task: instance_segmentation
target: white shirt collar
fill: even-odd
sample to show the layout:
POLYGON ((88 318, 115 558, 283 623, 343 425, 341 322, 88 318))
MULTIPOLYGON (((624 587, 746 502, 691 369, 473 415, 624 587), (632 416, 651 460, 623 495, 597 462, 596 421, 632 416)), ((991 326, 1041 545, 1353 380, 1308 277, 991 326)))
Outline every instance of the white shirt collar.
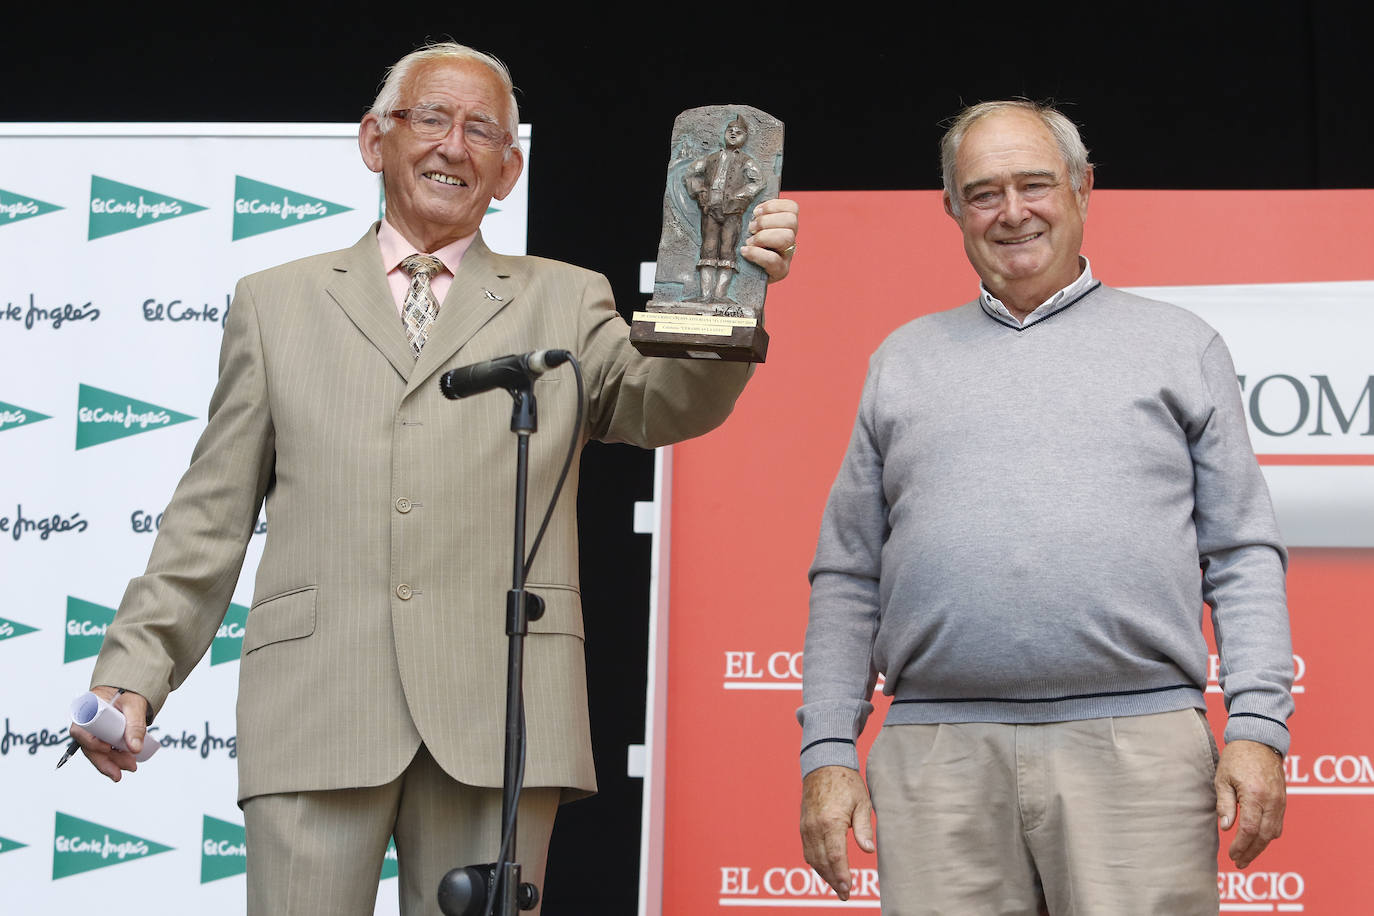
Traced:
POLYGON ((1058 310, 1060 306, 1067 304, 1089 289, 1094 281, 1089 261, 1085 256, 1079 255, 1082 269, 1078 277, 1071 283, 1056 293, 1026 316, 1024 321, 1016 319, 1002 302, 990 293, 981 282, 979 301, 986 311, 1009 320, 1023 327, 1038 321, 1058 310))

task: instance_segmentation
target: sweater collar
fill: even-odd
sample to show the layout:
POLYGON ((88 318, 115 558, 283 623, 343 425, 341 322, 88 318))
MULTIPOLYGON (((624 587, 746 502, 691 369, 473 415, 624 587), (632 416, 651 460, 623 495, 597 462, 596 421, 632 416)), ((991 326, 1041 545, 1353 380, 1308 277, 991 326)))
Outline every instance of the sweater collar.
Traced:
POLYGON ((1096 285, 1093 277, 1089 260, 1085 256, 1079 255, 1082 269, 1075 281, 1055 293, 1047 300, 1026 316, 1024 321, 1017 320, 1002 302, 980 283, 980 293, 978 301, 985 312, 1000 322, 1018 328, 1024 328, 1036 323, 1075 302, 1096 285))

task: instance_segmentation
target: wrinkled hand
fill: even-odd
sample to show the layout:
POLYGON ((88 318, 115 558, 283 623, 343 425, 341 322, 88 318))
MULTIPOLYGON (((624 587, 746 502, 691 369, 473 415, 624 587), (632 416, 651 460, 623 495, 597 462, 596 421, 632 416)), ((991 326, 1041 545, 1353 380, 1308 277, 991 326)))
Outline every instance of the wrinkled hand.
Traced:
POLYGON ((1217 793, 1216 811, 1221 829, 1227 830, 1238 823, 1238 829, 1227 853, 1238 869, 1246 868, 1281 833, 1286 803, 1286 789, 1281 758, 1271 747, 1252 741, 1239 740, 1228 743, 1220 756, 1215 781, 1217 793))
POLYGON ((121 781, 123 771, 134 772, 138 766, 134 756, 141 751, 146 733, 146 717, 148 704, 145 698, 139 694, 127 691, 117 695, 117 688, 109 686, 96 686, 92 691, 120 710, 126 721, 123 744, 127 750, 115 751, 110 744, 101 741, 84 728, 73 724, 69 732, 80 746, 83 752, 97 770, 115 782, 121 781))
POLYGON ((753 212, 752 218, 747 228, 749 234, 740 250, 743 257, 765 270, 771 282, 780 281, 788 275, 792 258, 795 251, 797 233, 799 225, 799 207, 795 201, 778 198, 761 203, 753 212))
POLYGON ((876 848, 873 837, 872 807, 866 787, 856 771, 843 766, 826 766, 813 771, 804 778, 802 795, 801 834, 805 859, 835 891, 840 900, 848 900, 851 887, 851 876, 847 853, 847 834, 852 827, 858 847, 871 854, 876 848))

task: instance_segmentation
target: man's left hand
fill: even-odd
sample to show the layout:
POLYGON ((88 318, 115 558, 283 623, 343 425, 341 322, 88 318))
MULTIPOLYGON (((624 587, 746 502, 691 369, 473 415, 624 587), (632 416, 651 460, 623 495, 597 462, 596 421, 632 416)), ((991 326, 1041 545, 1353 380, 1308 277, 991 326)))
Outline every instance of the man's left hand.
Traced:
POLYGON ((743 257, 765 270, 771 283, 787 277, 796 247, 796 240, 799 223, 797 202, 787 199, 777 198, 762 203, 755 208, 748 230, 749 234, 740 250, 743 257))
POLYGON ((1238 823, 1239 827, 1227 853, 1237 868, 1244 869, 1281 833, 1286 803, 1286 788, 1281 757, 1274 749, 1258 742, 1238 740, 1227 744, 1220 757, 1215 780, 1217 795, 1216 811, 1221 829, 1226 830, 1238 823))

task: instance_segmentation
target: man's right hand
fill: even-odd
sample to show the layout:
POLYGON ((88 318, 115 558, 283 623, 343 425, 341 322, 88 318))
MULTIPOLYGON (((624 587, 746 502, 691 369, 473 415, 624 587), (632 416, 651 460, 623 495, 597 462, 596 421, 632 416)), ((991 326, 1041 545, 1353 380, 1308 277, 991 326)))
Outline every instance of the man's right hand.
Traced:
POLYGON ((847 850, 847 834, 852 827, 858 847, 871 854, 875 849, 871 802, 865 785, 856 770, 841 766, 824 766, 813 771, 804 778, 802 795, 801 834, 805 859, 836 892, 840 900, 847 900, 852 886, 847 850))
POLYGON ((127 750, 115 751, 110 744, 101 741, 84 728, 73 724, 69 731, 97 770, 115 782, 121 781, 123 771, 135 771, 138 765, 134 756, 142 750, 145 736, 148 704, 144 697, 136 693, 126 691, 120 694, 115 687, 102 685, 92 688, 92 692, 109 702, 125 716, 124 746, 127 750))

